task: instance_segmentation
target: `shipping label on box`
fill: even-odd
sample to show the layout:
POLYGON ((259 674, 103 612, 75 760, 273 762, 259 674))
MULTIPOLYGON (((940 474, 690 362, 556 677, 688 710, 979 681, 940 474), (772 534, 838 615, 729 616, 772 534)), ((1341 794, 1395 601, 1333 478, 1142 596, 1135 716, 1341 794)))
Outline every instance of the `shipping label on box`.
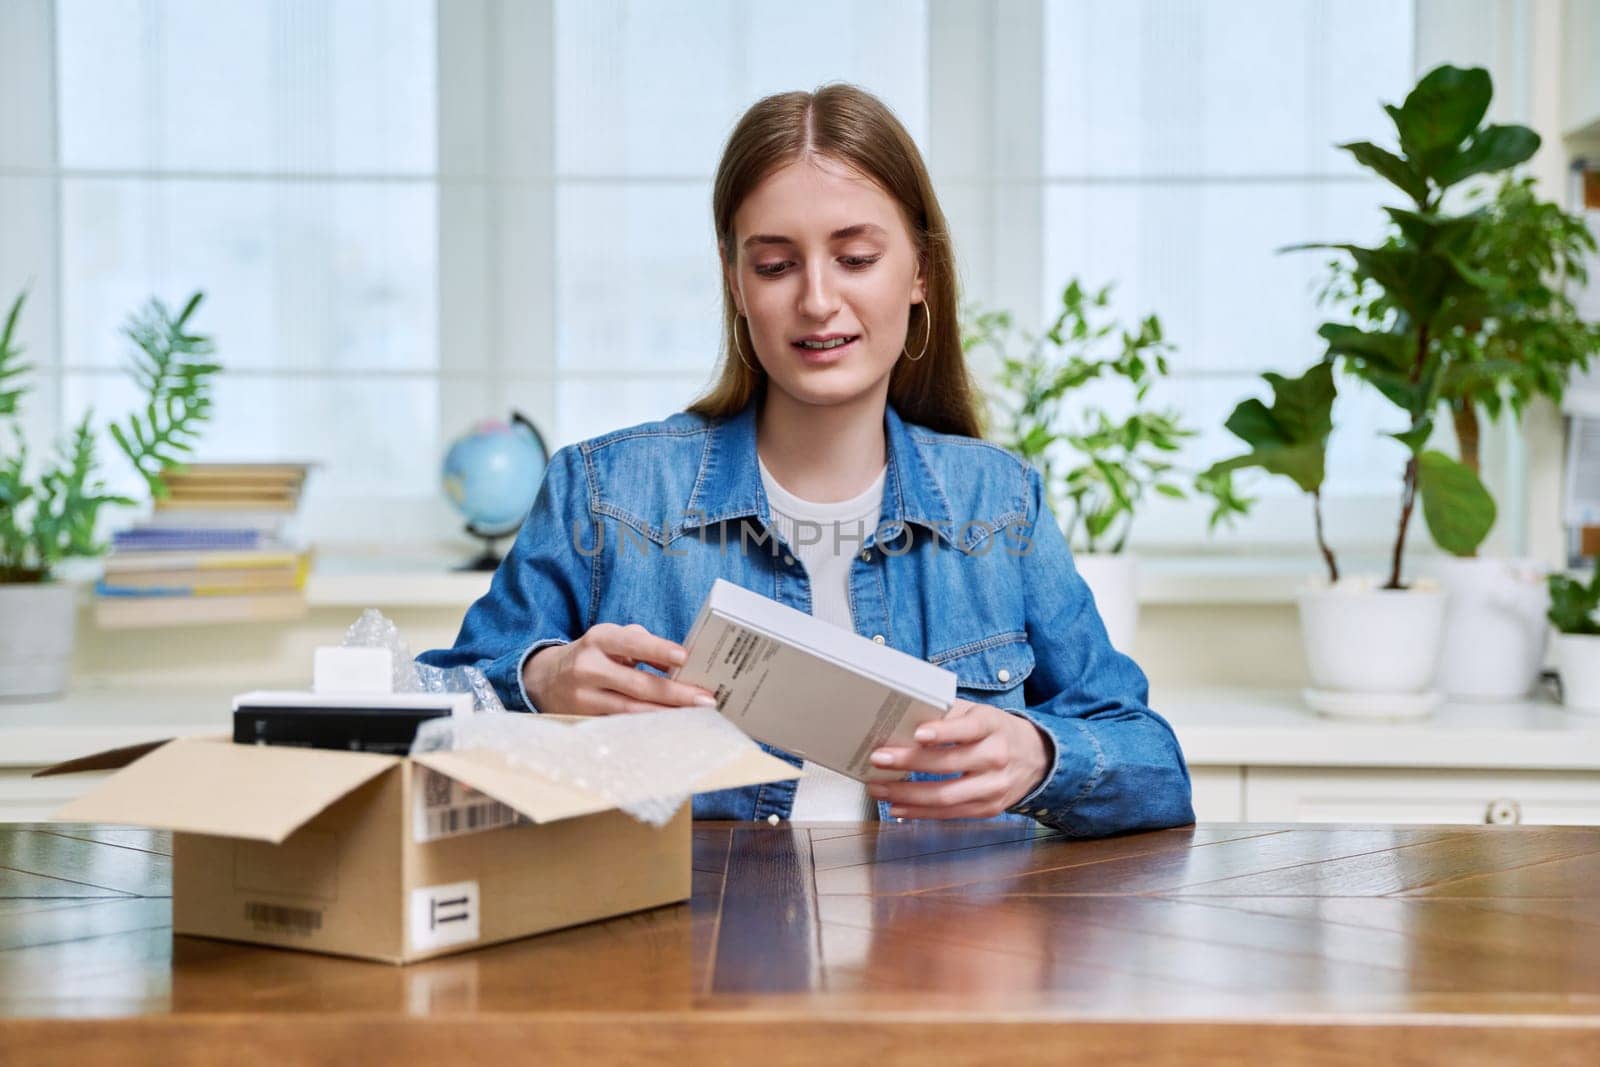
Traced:
POLYGON ((508 805, 439 772, 418 767, 420 789, 415 789, 413 809, 413 841, 421 843, 520 824, 528 824, 532 821, 508 805))

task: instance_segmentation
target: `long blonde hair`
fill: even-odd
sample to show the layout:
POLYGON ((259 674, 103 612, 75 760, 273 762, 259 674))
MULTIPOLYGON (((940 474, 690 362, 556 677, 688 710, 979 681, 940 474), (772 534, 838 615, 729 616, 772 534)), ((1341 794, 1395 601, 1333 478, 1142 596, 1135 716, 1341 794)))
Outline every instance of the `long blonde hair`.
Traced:
MULTIPOLYGON (((919 150, 900 122, 878 98, 853 84, 829 84, 812 93, 790 92, 764 97, 746 111, 731 134, 716 172, 712 208, 716 234, 727 267, 736 259, 733 218, 743 200, 773 171, 811 154, 835 160, 874 180, 899 204, 910 227, 923 272, 926 300, 909 308, 908 347, 927 337, 927 348, 919 360, 899 359, 891 374, 888 399, 904 419, 943 432, 982 438, 983 410, 964 359, 957 309, 958 291, 954 253, 947 226, 919 150)), ((723 357, 715 384, 686 409, 712 418, 725 417, 742 409, 767 384, 764 370, 749 367, 735 351, 755 352, 747 327, 739 315, 725 269, 723 272, 723 357)))

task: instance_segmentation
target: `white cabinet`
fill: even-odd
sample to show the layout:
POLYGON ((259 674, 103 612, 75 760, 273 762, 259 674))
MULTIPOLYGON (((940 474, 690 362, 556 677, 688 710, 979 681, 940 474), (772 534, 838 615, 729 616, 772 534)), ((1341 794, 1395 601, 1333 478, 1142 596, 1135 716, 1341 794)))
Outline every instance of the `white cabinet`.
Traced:
POLYGON ((1454 824, 1512 823, 1554 825, 1600 825, 1600 772, 1527 772, 1251 767, 1244 776, 1245 817, 1252 822, 1429 823, 1454 824))
POLYGON ((1191 767, 1192 799, 1197 822, 1245 822, 1245 812, 1242 769, 1238 767, 1191 767))
POLYGON ((1553 825, 1600 825, 1600 716, 1582 715, 1542 701, 1495 704, 1447 703, 1426 720, 1401 723, 1332 720, 1309 712, 1297 692, 1264 689, 1214 689, 1172 693, 1159 705, 1175 731, 1190 767, 1197 818, 1202 821, 1430 823, 1479 824, 1489 821, 1553 825))

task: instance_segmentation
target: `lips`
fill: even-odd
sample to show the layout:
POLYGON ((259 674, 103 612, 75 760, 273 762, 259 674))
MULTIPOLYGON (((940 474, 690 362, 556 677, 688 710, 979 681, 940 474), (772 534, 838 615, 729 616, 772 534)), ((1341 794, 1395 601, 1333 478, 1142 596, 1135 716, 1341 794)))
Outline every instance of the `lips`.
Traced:
POLYGON ((850 340, 842 344, 837 344, 829 349, 809 349, 798 341, 790 342, 790 347, 795 350, 806 363, 835 363, 856 347, 856 342, 861 341, 861 335, 851 336, 849 334, 834 334, 834 338, 826 338, 830 341, 839 336, 850 336, 850 340))
POLYGON ((843 344, 839 344, 832 347, 819 349, 806 347, 797 342, 792 343, 792 347, 799 353, 805 363, 816 365, 833 363, 853 351, 855 344, 859 342, 859 335, 855 335, 843 344))

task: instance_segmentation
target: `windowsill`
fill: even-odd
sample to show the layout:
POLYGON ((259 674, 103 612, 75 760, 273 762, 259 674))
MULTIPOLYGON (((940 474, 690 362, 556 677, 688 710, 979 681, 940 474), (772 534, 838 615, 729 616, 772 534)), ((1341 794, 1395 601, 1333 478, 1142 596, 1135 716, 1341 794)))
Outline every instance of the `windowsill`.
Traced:
MULTIPOLYGON (((1299 556, 1141 556, 1138 561, 1138 595, 1141 606, 1228 605, 1292 605, 1298 591, 1326 576, 1314 552, 1299 556)), ((1377 561, 1353 560, 1355 573, 1377 569, 1377 561)))
MULTIPOLYGON (((306 593, 312 607, 353 607, 391 605, 464 608, 489 589, 490 573, 454 571, 465 555, 420 547, 412 555, 370 553, 353 546, 320 547, 306 593)), ((1321 576, 1315 557, 1214 557, 1172 556, 1138 559, 1140 604, 1148 606, 1197 605, 1292 605, 1297 591, 1321 576)), ((1370 570, 1378 570, 1378 560, 1373 560, 1370 570)))
MULTIPOLYGON (((474 547, 465 543, 377 547, 348 543, 318 545, 307 585, 307 602, 314 608, 384 606, 464 609, 488 590, 492 572, 454 570, 472 557, 474 547)), ((1292 605, 1298 591, 1325 576, 1314 551, 1296 555, 1138 555, 1138 598, 1142 606, 1223 605, 1292 605)), ((1341 556, 1342 571, 1352 574, 1380 574, 1388 564, 1381 557, 1341 556)), ((91 585, 99 575, 98 561, 64 567, 66 579, 91 585)), ((1427 554, 1413 553, 1408 559, 1408 572, 1425 572, 1427 554)))
MULTIPOLYGON (((431 546, 373 551, 354 545, 320 546, 306 592, 311 607, 415 606, 464 609, 488 590, 491 573, 455 570, 471 553, 458 547, 431 546)), ((1146 606, 1217 605, 1293 605, 1297 591, 1322 577, 1319 560, 1310 553, 1300 556, 1173 556, 1139 558, 1139 602, 1146 606)), ((1379 573, 1386 562, 1376 557, 1348 559, 1348 573, 1379 573)))

